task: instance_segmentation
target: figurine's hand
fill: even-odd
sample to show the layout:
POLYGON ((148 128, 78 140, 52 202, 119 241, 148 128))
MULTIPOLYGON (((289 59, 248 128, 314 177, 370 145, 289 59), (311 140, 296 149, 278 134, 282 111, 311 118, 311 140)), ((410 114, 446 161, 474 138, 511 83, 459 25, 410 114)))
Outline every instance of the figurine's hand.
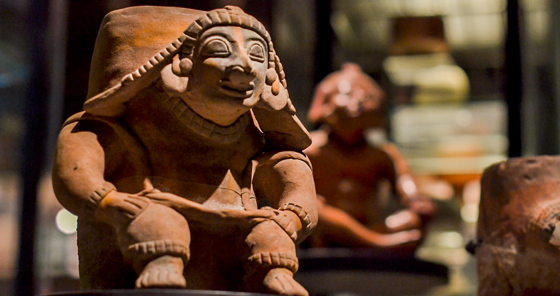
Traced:
POLYGON ((127 223, 134 219, 149 203, 147 199, 138 195, 118 192, 114 190, 106 195, 99 203, 97 210, 96 208, 95 216, 97 220, 112 225, 122 225, 123 223, 127 223))
POLYGON ((392 232, 421 228, 423 224, 420 216, 417 212, 410 210, 406 209, 397 212, 391 215, 385 219, 385 225, 388 230, 392 232))
POLYGON ((160 191, 156 189, 146 189, 138 194, 149 199, 154 202, 173 208, 177 210, 184 207, 200 207, 201 205, 195 202, 189 200, 177 195, 170 193, 160 191))
POLYGON ((270 211, 273 215, 270 219, 274 221, 296 242, 298 235, 298 231, 302 230, 302 225, 300 219, 294 212, 290 211, 282 211, 269 207, 263 207, 262 210, 270 211))
POLYGON ((269 211, 263 210, 251 210, 247 211, 243 210, 230 210, 214 209, 171 193, 162 192, 155 190, 142 192, 142 195, 153 201, 167 206, 176 210, 186 217, 191 222, 201 222, 206 224, 219 225, 255 225, 267 219, 271 219, 274 214, 269 211))
POLYGON ((436 207, 435 203, 429 198, 425 197, 417 197, 419 198, 415 198, 408 201, 408 208, 413 211, 419 214, 423 220, 428 220, 434 216, 437 210, 436 207))
POLYGON ((371 239, 372 246, 387 247, 392 247, 404 245, 412 243, 418 243, 422 236, 421 232, 416 229, 411 230, 401 231, 389 234, 375 235, 372 236, 371 239))
POLYGON ((260 210, 220 210, 220 215, 224 222, 228 223, 239 224, 249 226, 253 226, 259 223, 264 221, 273 219, 274 215, 271 211, 259 209, 260 210))
POLYGON ((335 241, 343 245, 357 247, 372 247, 387 248, 416 246, 423 235, 418 229, 399 231, 393 233, 385 234, 369 228, 364 225, 347 213, 339 209, 324 203, 319 213, 319 219, 323 233, 331 240, 335 241))
POLYGON ((552 232, 551 239, 550 237, 549 243, 557 247, 560 247, 560 222, 557 222, 554 227, 554 229, 552 232))

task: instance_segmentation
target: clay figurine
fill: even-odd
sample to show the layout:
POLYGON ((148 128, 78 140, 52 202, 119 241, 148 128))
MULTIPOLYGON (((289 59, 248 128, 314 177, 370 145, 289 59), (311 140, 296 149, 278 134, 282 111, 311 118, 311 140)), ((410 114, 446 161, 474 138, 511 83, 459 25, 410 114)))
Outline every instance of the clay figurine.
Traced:
POLYGON ((319 208, 319 226, 309 240, 311 247, 349 247, 398 249, 397 255, 411 256, 421 240, 425 223, 434 212, 434 206, 429 199, 422 198, 410 173, 406 162, 395 146, 387 142, 377 145, 370 144, 365 137, 365 132, 371 128, 385 128, 384 93, 374 80, 362 71, 358 65, 348 63, 343 65, 342 70, 329 75, 317 86, 309 115, 309 121, 322 124, 320 129, 312 133, 313 144, 305 151, 312 161, 317 193, 323 200, 319 208), (390 194, 397 197, 396 209, 401 209, 385 219, 390 194))
POLYGON ((237 7, 229 6, 208 12, 172 7, 138 6, 111 12, 103 19, 94 50, 87 100, 82 111, 66 121, 58 139, 53 172, 53 183, 57 198, 68 210, 79 216, 78 241, 81 285, 83 289, 168 288, 261 292, 285 295, 306 295, 307 291, 292 278, 299 266, 294 247, 311 232, 317 223, 317 204, 310 162, 302 151, 311 144, 309 135, 296 116, 286 88, 285 75, 268 33, 260 22, 237 7))
POLYGON ((557 295, 560 291, 560 284, 557 268, 560 263, 560 157, 554 156, 514 158, 494 164, 487 168, 482 175, 480 208, 477 229, 477 243, 473 246, 476 257, 478 280, 478 295, 484 296, 529 295, 557 295))

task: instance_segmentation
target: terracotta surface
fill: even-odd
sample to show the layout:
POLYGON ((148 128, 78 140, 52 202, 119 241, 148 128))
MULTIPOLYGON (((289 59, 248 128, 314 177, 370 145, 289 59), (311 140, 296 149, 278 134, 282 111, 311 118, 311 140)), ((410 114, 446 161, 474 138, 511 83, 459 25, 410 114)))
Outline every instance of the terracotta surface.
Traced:
POLYGON ((85 112, 78 113, 67 120, 59 136, 53 171, 53 183, 58 200, 70 211, 79 216, 78 237, 81 287, 85 289, 148 288, 175 288, 259 292, 288 295, 306 295, 307 291, 292 278, 299 266, 294 247, 311 232, 317 223, 317 204, 310 162, 302 152, 311 142, 309 135, 296 116, 288 94, 283 70, 267 31, 255 18, 232 6, 207 12, 181 8, 140 6, 114 11, 107 15, 101 25, 92 60, 88 99, 84 105, 85 112))
POLYGON ((481 188, 480 214, 477 228, 478 245, 475 250, 479 283, 479 295, 559 295, 560 285, 557 267, 560 263, 560 226, 558 217, 560 212, 560 157, 552 156, 542 156, 540 157, 516 158, 495 164, 485 170, 482 177, 481 188))
POLYGON ((324 201, 319 208, 319 227, 309 240, 311 247, 376 247, 396 250, 397 255, 412 256, 422 237, 424 224, 434 212, 434 207, 431 201, 419 195, 414 180, 410 174, 405 160, 393 144, 385 142, 375 146, 366 141, 364 134, 368 128, 385 129, 384 94, 380 87, 355 64, 345 64, 341 71, 329 75, 318 85, 309 114, 310 121, 322 124, 322 128, 312 133, 313 143, 306 151, 313 164, 317 192, 324 201), (393 202, 396 212, 384 219, 393 202))

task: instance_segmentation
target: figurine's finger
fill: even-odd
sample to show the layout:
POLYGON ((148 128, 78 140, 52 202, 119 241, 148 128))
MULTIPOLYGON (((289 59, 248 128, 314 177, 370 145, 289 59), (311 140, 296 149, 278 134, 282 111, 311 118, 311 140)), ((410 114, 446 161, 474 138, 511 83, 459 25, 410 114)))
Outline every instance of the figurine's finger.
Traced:
POLYGON ((271 218, 275 215, 274 214, 272 211, 266 210, 253 210, 251 211, 246 211, 242 212, 245 213, 247 217, 252 218, 271 218))
POLYGON ((143 190, 136 195, 146 196, 148 193, 157 192, 161 192, 160 190, 154 187, 152 182, 147 176, 143 181, 143 190))
POLYGON ((385 223, 386 226, 390 229, 401 227, 404 225, 409 223, 414 219, 413 214, 411 211, 405 210, 406 211, 401 211, 386 218, 385 223))
POLYGON ((139 210, 142 209, 147 206, 148 202, 144 197, 136 196, 134 197, 126 197, 123 199, 125 203, 126 203, 136 208, 135 210, 139 210))
POLYGON ((136 195, 141 196, 145 196, 150 193, 155 192, 161 192, 160 190, 153 188, 154 189, 149 189, 143 190, 136 194, 136 195))
POLYGON ((251 210, 247 211, 231 210, 223 210, 225 211, 221 211, 225 214, 225 216, 234 218, 243 219, 262 218, 266 218, 271 217, 270 211, 262 210, 251 210))
POLYGON ((406 231, 404 231, 393 234, 391 234, 393 237, 394 244, 403 244, 411 242, 417 241, 422 238, 420 237, 422 236, 420 231, 416 229, 412 230, 406 231))
POLYGON ((118 211, 120 214, 121 215, 127 217, 129 219, 134 219, 136 215, 135 216, 135 211, 130 209, 119 208, 118 211))
POLYGON ((144 177, 143 184, 144 190, 153 190, 154 188, 154 187, 151 181, 147 176, 145 179, 144 177))
POLYGON ((157 283, 161 283, 160 278, 161 280, 162 274, 162 270, 160 268, 156 268, 151 276, 152 284, 153 286, 154 282, 157 286, 157 283))
POLYGON ((556 224, 554 230, 551 237, 549 241, 549 243, 555 246, 560 247, 560 222, 559 222, 557 223, 556 224))
POLYGON ((179 206, 183 208, 195 208, 199 209, 206 206, 190 200, 170 193, 160 192, 150 192, 143 196, 158 202, 166 204, 170 206, 179 206))
POLYGON ((421 238, 421 233, 419 230, 415 229, 416 230, 402 231, 390 234, 383 235, 383 238, 379 241, 379 245, 383 247, 390 247, 409 243, 417 241, 421 238))
POLYGON ((161 202, 166 201, 170 201, 179 199, 177 198, 179 197, 173 194, 161 192, 149 191, 151 192, 146 192, 142 195, 150 199, 161 202))
POLYGON ((146 191, 144 195, 145 196, 149 198, 155 198, 168 199, 176 197, 176 195, 164 192, 156 191, 146 191))
POLYGON ((138 280, 141 280, 141 284, 138 286, 143 287, 148 287, 150 282, 150 271, 145 271, 145 273, 143 273, 143 277, 140 279, 138 280))

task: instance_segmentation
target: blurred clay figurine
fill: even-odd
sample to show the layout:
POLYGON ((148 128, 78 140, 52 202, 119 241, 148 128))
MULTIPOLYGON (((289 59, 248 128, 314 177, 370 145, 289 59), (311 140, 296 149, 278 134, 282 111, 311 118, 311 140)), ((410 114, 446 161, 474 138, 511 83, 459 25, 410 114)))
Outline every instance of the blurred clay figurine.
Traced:
POLYGON ((230 6, 206 12, 182 8, 139 6, 113 11, 104 18, 96 43, 90 76, 89 93, 83 111, 66 120, 58 140, 53 173, 53 182, 57 198, 69 210, 79 216, 78 238, 81 284, 84 289, 139 288, 180 288, 262 292, 286 295, 306 295, 307 291, 292 278, 299 266, 294 247, 311 232, 317 221, 316 198, 310 162, 301 151, 310 145, 310 136, 295 115, 295 110, 289 98, 282 66, 274 50, 269 34, 260 22, 237 7, 230 6))
POLYGON ((478 296, 499 296, 522 295, 532 296, 559 295, 560 287, 558 268, 560 261, 560 199, 558 194, 560 190, 560 156, 540 156, 536 157, 514 158, 494 164, 486 169, 482 175, 480 208, 477 229, 477 244, 475 249, 478 280, 478 296))
POLYGON ((399 255, 407 256, 412 255, 423 234, 423 227, 434 211, 434 207, 430 200, 420 197, 404 158, 393 145, 387 143, 377 146, 371 145, 366 139, 364 133, 371 128, 384 128, 385 118, 383 105, 384 94, 380 87, 355 64, 344 64, 341 71, 328 75, 317 87, 309 115, 309 121, 322 124, 321 129, 312 133, 313 144, 305 151, 312 161, 317 193, 324 201, 319 208, 319 226, 309 240, 311 245, 317 247, 363 247, 398 248, 399 255), (397 197, 401 210, 384 219, 381 208, 386 201, 383 196, 392 195, 397 197))

